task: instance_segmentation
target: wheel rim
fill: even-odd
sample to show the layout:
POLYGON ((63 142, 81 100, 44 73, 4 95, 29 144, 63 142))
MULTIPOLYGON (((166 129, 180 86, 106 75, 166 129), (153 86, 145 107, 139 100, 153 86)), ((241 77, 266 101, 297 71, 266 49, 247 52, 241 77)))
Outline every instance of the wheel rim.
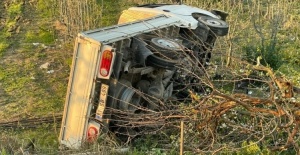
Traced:
POLYGON ((207 16, 200 16, 198 19, 198 20, 200 23, 205 25, 210 28, 210 30, 216 34, 218 36, 223 36, 228 34, 229 28, 228 23, 220 19, 215 18, 207 16))
POLYGON ((214 28, 228 28, 228 26, 227 22, 223 21, 219 19, 207 16, 200 16, 198 19, 198 21, 203 23, 204 24, 205 24, 211 28, 213 27, 214 28))
POLYGON ((219 26, 224 25, 220 22, 215 20, 206 20, 206 22, 212 25, 219 26))
POLYGON ((154 43, 158 43, 160 45, 165 48, 169 48, 176 49, 176 50, 180 49, 180 45, 177 43, 173 41, 167 39, 159 38, 157 39, 153 39, 154 43))
POLYGON ((157 67, 165 68, 170 69, 168 68, 173 68, 175 64, 179 61, 183 47, 183 46, 178 43, 174 40, 166 38, 153 38, 152 37, 150 46, 146 47, 149 48, 153 53, 153 55, 150 55, 147 59, 147 63, 151 65, 153 65, 157 67))

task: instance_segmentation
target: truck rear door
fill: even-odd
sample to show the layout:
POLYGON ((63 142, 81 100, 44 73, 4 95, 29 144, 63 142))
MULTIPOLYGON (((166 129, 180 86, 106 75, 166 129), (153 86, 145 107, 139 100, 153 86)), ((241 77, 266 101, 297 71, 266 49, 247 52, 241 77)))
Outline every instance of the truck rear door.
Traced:
POLYGON ((63 144, 70 148, 79 148, 81 145, 81 143, 84 139, 86 133, 86 129, 88 122, 89 113, 92 106, 91 101, 93 97, 95 84, 94 80, 97 75, 97 68, 99 56, 100 47, 101 47, 100 43, 91 41, 82 37, 77 37, 75 44, 73 59, 66 98, 63 117, 61 130, 60 134, 60 138, 61 144, 63 144))

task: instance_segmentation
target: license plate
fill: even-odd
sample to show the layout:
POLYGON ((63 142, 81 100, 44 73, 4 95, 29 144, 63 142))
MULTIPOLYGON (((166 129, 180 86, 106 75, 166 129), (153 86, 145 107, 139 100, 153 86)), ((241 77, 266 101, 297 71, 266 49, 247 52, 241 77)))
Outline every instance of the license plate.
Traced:
POLYGON ((107 95, 109 87, 108 85, 104 84, 101 85, 100 95, 98 107, 96 113, 96 117, 94 117, 98 120, 102 121, 104 111, 106 103, 107 95))

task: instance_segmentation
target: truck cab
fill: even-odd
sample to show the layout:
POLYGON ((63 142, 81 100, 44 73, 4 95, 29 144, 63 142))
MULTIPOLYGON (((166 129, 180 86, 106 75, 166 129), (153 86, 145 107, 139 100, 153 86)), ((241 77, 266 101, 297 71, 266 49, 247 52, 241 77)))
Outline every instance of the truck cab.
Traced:
POLYGON ((205 69, 209 62, 216 38, 220 36, 225 36, 228 32, 229 27, 225 20, 227 15, 223 12, 219 11, 208 11, 195 7, 184 5, 158 4, 149 4, 130 8, 122 12, 118 24, 108 27, 86 31, 78 34, 75 41, 74 51, 63 116, 59 140, 61 144, 69 148, 77 149, 86 143, 93 143, 102 132, 111 131, 120 133, 127 132, 129 128, 134 131, 137 127, 130 126, 130 121, 123 116, 138 117, 146 114, 150 111, 158 111, 163 110, 162 103, 175 99, 179 100, 188 96, 186 90, 195 88, 186 88, 187 84, 195 81, 193 74, 201 75, 201 71, 195 71, 195 68, 205 69))

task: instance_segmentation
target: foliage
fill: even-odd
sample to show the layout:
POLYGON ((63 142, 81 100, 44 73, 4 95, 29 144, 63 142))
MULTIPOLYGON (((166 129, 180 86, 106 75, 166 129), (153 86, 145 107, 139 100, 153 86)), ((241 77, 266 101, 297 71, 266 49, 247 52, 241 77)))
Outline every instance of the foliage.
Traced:
POLYGON ((264 45, 261 46, 257 45, 248 45, 243 47, 243 49, 246 53, 246 57, 249 62, 253 62, 256 63, 257 58, 262 57, 262 59, 261 64, 263 65, 272 67, 275 70, 279 69, 284 62, 281 51, 280 52, 280 47, 277 46, 276 43, 264 43, 268 45, 264 45))
POLYGON ((266 154, 262 153, 260 147, 255 143, 251 141, 249 143, 245 141, 245 142, 242 143, 242 148, 240 152, 237 154, 240 155, 238 154, 245 155, 252 155, 256 154, 267 155, 269 154, 266 154))
MULTIPOLYGON (((258 15, 254 16, 252 20, 253 21, 254 29, 258 36, 259 36, 259 40, 258 40, 253 37, 252 41, 252 45, 251 43, 243 47, 243 49, 246 53, 247 59, 253 62, 254 61, 256 62, 257 57, 262 57, 262 62, 261 62, 263 65, 272 67, 275 70, 279 69, 280 67, 283 63, 283 54, 281 51, 280 45, 278 45, 278 40, 279 30, 280 28, 283 24, 282 18, 284 18, 280 15, 276 14, 273 18, 268 19, 268 18, 262 21, 261 17, 258 15)), ((262 6, 264 6, 263 3, 262 6)))
POLYGON ((21 2, 17 3, 19 2, 14 2, 16 3, 12 3, 7 10, 8 13, 10 17, 13 17, 22 13, 22 9, 23 3, 21 2))

